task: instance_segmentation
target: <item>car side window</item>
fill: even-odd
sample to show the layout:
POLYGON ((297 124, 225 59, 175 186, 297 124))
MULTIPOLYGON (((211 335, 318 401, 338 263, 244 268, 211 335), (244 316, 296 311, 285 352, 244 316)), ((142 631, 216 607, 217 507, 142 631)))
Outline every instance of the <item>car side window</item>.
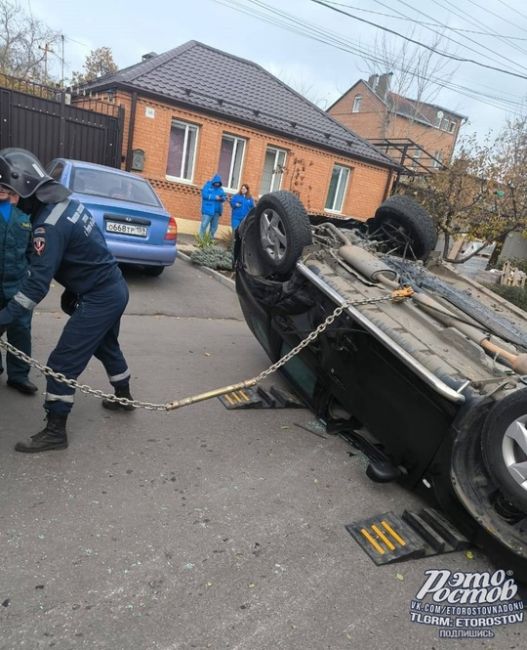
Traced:
POLYGON ((58 181, 60 178, 62 174, 64 168, 64 164, 60 162, 57 162, 48 173, 53 179, 58 181))

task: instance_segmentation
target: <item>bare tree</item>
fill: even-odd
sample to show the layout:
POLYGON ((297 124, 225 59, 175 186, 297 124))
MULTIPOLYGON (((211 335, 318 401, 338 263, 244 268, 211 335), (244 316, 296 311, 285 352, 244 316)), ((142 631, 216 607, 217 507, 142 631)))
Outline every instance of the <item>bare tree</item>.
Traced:
POLYGON ((47 62, 54 46, 58 45, 60 37, 59 33, 51 29, 31 14, 25 13, 20 4, 12 0, 0 0, 0 73, 10 75, 24 79, 47 83, 49 79, 47 62))
MULTIPOLYGON (((459 67, 446 59, 435 54, 435 50, 440 49, 446 51, 443 34, 439 33, 435 35, 429 49, 423 49, 405 40, 401 43, 384 33, 376 39, 373 49, 374 54, 364 60, 371 75, 379 75, 389 72, 393 73, 390 80, 390 89, 393 94, 390 98, 389 105, 392 112, 396 112, 400 107, 401 98, 407 97, 413 99, 412 103, 405 103, 404 110, 408 120, 408 129, 412 128, 411 123, 420 116, 423 104, 433 104, 439 93, 442 85, 449 82, 459 67)), ((410 36, 415 36, 413 31, 410 36)), ((386 130, 389 124, 385 124, 386 130)))

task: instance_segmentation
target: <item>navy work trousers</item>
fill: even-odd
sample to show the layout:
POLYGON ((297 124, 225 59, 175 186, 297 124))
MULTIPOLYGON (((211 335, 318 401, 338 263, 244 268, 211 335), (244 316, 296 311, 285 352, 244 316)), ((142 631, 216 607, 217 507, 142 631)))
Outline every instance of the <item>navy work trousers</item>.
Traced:
MULTIPOLYGON (((83 371, 93 355, 101 361, 108 375, 111 384, 115 387, 129 383, 130 374, 126 362, 118 342, 120 320, 128 301, 129 295, 126 283, 123 279, 118 282, 108 286, 99 287, 80 297, 76 308, 65 326, 57 345, 49 357, 48 364, 53 370, 64 374, 67 378, 76 379, 83 371)), ((74 389, 48 376, 45 409, 53 413, 68 414, 73 405, 74 389)))
MULTIPOLYGON (((32 311, 27 313, 9 325, 6 330, 7 341, 12 345, 31 357, 31 329, 32 311)), ((18 382, 23 382, 27 380, 30 368, 29 365, 7 352, 6 358, 7 376, 11 381, 18 382)), ((6 306, 0 298, 0 309, 6 306)), ((0 370, 2 367, 2 360, 0 356, 0 370)))

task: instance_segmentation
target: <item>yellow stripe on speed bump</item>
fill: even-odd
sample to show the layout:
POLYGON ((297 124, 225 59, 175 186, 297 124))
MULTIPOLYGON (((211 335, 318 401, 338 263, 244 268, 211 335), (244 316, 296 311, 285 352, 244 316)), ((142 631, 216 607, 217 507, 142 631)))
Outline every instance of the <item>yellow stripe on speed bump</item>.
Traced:
POLYGON ((405 546, 406 544, 405 540, 395 532, 391 526, 390 527, 389 523, 382 519, 381 523, 384 528, 392 537, 397 542, 402 546, 405 546))
POLYGON ((381 541, 385 544, 387 548, 391 551, 395 550, 395 546, 378 527, 378 526, 374 524, 373 523, 371 527, 381 541))
POLYGON ((364 537, 378 553, 382 554, 381 555, 385 553, 385 551, 365 528, 362 528, 360 532, 364 537))

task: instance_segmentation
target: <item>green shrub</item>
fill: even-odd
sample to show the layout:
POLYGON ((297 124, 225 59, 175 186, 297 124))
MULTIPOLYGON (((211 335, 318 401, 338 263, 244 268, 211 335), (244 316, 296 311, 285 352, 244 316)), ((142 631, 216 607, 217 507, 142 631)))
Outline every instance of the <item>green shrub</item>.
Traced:
POLYGON ((510 286, 493 284, 494 285, 487 285, 489 289, 496 293, 521 309, 527 311, 527 289, 519 287, 514 287, 510 286))
POLYGON ((210 245, 209 246, 193 251, 190 256, 191 262, 214 269, 233 271, 233 256, 231 251, 227 250, 220 246, 210 245))

